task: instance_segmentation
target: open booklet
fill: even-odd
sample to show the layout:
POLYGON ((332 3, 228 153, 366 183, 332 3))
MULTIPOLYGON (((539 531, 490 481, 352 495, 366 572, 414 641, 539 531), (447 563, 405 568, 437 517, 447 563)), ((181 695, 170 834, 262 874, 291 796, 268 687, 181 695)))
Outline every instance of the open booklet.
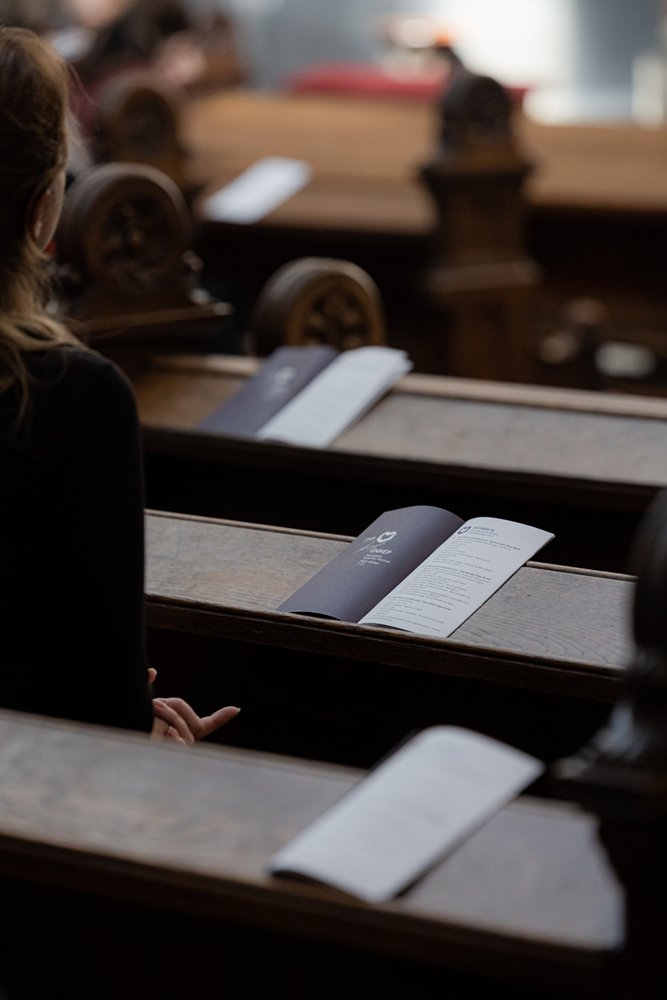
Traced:
POLYGON ((438 726, 423 731, 384 762, 270 860, 272 874, 313 879, 328 884, 371 903, 379 903, 401 892, 539 776, 545 768, 540 761, 490 738, 455 727, 438 726))
POLYGON ((328 345, 278 348, 247 383, 229 400, 200 424, 200 429, 208 433, 229 434, 274 440, 307 447, 324 448, 379 400, 412 366, 405 352, 387 347, 371 346, 340 352, 328 345))
POLYGON ((502 586, 516 571, 554 536, 546 531, 514 522, 490 517, 476 517, 467 522, 449 512, 432 506, 414 506, 384 513, 329 563, 279 607, 280 611, 328 617, 344 621, 392 627, 412 632, 441 637, 449 636, 502 586))

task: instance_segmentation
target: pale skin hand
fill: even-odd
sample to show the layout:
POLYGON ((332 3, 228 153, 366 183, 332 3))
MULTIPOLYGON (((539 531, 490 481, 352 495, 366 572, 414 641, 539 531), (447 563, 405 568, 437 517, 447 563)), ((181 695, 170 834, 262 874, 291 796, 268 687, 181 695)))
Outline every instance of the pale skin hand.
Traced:
MULTIPOLYGON (((225 707, 207 717, 200 718, 186 702, 179 698, 155 698, 153 702, 154 720, 151 735, 151 739, 170 739, 185 745, 191 745, 203 739, 228 722, 238 714, 241 709, 231 706, 225 707)), ((149 684, 154 683, 156 671, 149 667, 149 684)))

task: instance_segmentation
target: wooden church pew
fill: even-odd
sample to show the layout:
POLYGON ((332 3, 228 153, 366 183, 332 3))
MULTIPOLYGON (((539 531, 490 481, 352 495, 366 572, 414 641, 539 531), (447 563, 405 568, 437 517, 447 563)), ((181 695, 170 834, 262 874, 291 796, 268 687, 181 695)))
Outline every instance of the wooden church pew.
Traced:
MULTIPOLYGON (((306 159, 315 170, 312 184, 261 221, 261 228, 361 231, 378 234, 389 232, 427 235, 435 221, 434 211, 416 176, 417 168, 432 155, 436 123, 433 105, 426 103, 364 99, 327 95, 258 94, 237 89, 193 102, 184 121, 186 143, 194 155, 193 169, 211 192, 228 182, 262 156, 277 155, 306 159)), ((516 127, 527 156, 540 167, 529 180, 528 199, 534 211, 604 212, 625 216, 643 211, 663 218, 667 209, 663 175, 667 151, 667 141, 660 130, 639 129, 632 125, 592 126, 544 126, 517 115, 516 127)))
POLYGON ((616 957, 623 942, 623 896, 595 836, 595 819, 575 807, 523 797, 505 808, 406 894, 382 906, 369 906, 327 888, 269 877, 265 867, 272 853, 338 799, 362 776, 363 772, 267 755, 204 746, 191 749, 149 742, 146 737, 0 711, 0 922, 3 943, 0 984, 14 1000, 38 997, 118 998, 203 996, 249 998, 286 990, 293 997, 427 997, 438 994, 524 1000, 611 994, 616 957))
MULTIPOLYGON (((667 493, 644 522, 634 553, 640 571, 633 624, 636 648, 623 699, 607 728, 577 754, 552 769, 552 791, 569 795, 599 816, 600 826, 588 811, 525 796, 504 809, 399 898, 380 906, 364 906, 323 887, 273 880, 264 875, 271 854, 353 786, 363 772, 253 753, 150 743, 145 737, 0 711, 0 892, 1 975, 15 1000, 37 996, 180 997, 195 979, 199 992, 250 997, 287 985, 293 997, 380 997, 483 996, 495 1000, 554 1000, 586 995, 626 1000, 661 1000, 665 993, 665 780, 664 717, 667 493)), ((215 587, 208 565, 203 564, 201 586, 215 587)))
MULTIPOLYGON (((295 998, 352 996, 425 999, 434 995, 495 1000, 549 1000, 590 996, 621 1000, 662 1000, 667 979, 664 943, 667 809, 664 736, 667 491, 644 523, 634 551, 639 573, 633 625, 636 648, 623 699, 607 728, 577 754, 552 769, 552 791, 569 795, 589 810, 525 796, 507 806, 400 897, 380 906, 367 906, 323 887, 273 879, 264 874, 271 854, 348 791, 364 772, 254 753, 153 743, 147 737, 0 711, 0 977, 14 1000, 45 996, 176 998, 190 992, 248 998, 286 987, 295 998)), ((205 560, 202 581, 190 580, 191 597, 216 585, 205 560)), ((155 553, 169 569, 166 548, 155 553)))
MULTIPOLYGON (((292 258, 314 253, 351 259, 371 273, 391 307, 392 333, 420 359, 420 370, 444 371, 438 346, 443 330, 420 304, 417 292, 437 217, 435 206, 419 179, 418 168, 432 158, 438 127, 435 109, 430 103, 370 100, 321 94, 259 94, 236 90, 192 103, 187 118, 184 142, 194 153, 194 169, 210 194, 263 156, 278 155, 307 160, 313 168, 312 183, 252 227, 208 222, 198 244, 204 260, 242 283, 252 297, 278 266, 292 258)), ((665 358, 664 330, 667 318, 664 301, 662 260, 667 216, 667 189, 664 183, 667 141, 662 129, 643 129, 632 125, 544 126, 517 114, 515 126, 523 154, 536 166, 527 181, 527 240, 530 252, 543 269, 544 283, 536 298, 538 316, 552 332, 559 328, 563 303, 573 298, 596 296, 607 305, 609 338, 649 344, 665 358)))
POLYGON ((631 653, 628 622, 633 583, 631 576, 529 563, 447 640, 278 612, 277 607, 346 545, 350 538, 289 529, 152 512, 147 515, 147 616, 152 664, 157 668, 160 694, 180 693, 204 714, 223 703, 239 704, 247 712, 219 734, 222 741, 367 767, 412 729, 443 722, 467 725, 550 759, 576 749, 602 722, 615 698, 631 653))
POLYGON ((547 528, 558 536, 548 549, 550 561, 624 572, 628 547, 640 516, 658 489, 667 483, 667 404, 665 400, 410 374, 364 418, 324 451, 208 435, 197 431, 198 424, 233 394, 256 369, 257 361, 248 357, 159 357, 134 382, 145 437, 149 505, 155 508, 357 534, 383 510, 418 503, 433 503, 469 517, 481 514, 500 516, 547 528))

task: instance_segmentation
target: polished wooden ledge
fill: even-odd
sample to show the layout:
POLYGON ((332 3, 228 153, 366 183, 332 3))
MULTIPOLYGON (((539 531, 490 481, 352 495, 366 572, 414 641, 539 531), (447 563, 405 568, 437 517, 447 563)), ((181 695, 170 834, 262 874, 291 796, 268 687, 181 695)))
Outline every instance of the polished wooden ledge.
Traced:
POLYGON ((345 547, 350 538, 306 531, 150 511, 147 516, 147 619, 149 626, 293 650, 337 656, 346 659, 394 666, 603 701, 613 701, 632 653, 629 624, 633 579, 629 576, 529 562, 447 640, 276 611, 280 604, 345 547))
POLYGON ((594 995, 609 993, 611 960, 622 942, 622 894, 595 836, 595 819, 573 807, 525 798, 509 805, 402 897, 382 906, 369 906, 325 888, 269 877, 265 866, 274 852, 350 789, 364 772, 254 753, 203 747, 187 749, 109 730, 0 711, 0 876, 95 895, 97 911, 110 899, 152 906, 377 952, 498 976, 594 995))
MULTIPOLYGON (((186 143, 193 153, 193 171, 211 193, 263 156, 276 155, 306 159, 313 169, 313 180, 305 189, 272 212, 259 226, 269 228, 425 235, 436 226, 435 208, 417 176, 418 167, 434 156, 438 127, 435 107, 410 101, 383 101, 319 95, 262 94, 238 90, 192 102, 184 122, 186 143)), ((532 211, 640 213, 662 216, 667 212, 667 137, 663 129, 648 130, 630 125, 598 126, 542 126, 519 115, 516 125, 520 145, 535 168, 526 189, 532 211)))
POLYGON ((134 383, 147 451, 151 453, 261 468, 313 472, 370 482, 383 481, 452 490, 452 486, 555 503, 642 510, 659 488, 667 485, 667 400, 427 375, 407 375, 361 421, 341 435, 328 449, 309 449, 202 433, 197 426, 236 391, 258 367, 257 359, 219 356, 155 357, 149 369, 135 379, 134 383))

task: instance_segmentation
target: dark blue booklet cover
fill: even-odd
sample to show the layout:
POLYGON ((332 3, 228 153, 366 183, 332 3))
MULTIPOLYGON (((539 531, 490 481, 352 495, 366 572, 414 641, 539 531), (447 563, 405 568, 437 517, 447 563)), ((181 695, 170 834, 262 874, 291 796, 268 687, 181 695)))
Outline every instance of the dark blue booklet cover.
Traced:
POLYGON ((358 622, 459 528, 464 524, 464 520, 449 511, 430 506, 416 506, 385 512, 330 562, 279 607, 280 611, 328 617, 350 622, 358 622))
POLYGON ((275 415, 337 357, 339 353, 336 349, 327 345, 297 347, 286 346, 276 349, 252 378, 229 400, 199 425, 200 430, 211 433, 247 436, 254 434, 275 415))

